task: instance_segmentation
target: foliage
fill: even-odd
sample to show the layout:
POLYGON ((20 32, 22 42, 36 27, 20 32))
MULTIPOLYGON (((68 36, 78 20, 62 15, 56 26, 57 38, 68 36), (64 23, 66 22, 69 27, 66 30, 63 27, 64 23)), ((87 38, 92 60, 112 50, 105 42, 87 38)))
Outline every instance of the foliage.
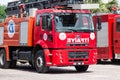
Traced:
MULTIPOLYGON (((98 12, 102 12, 107 13, 112 12, 111 7, 113 4, 117 7, 118 7, 118 4, 116 0, 114 0, 108 3, 104 3, 100 0, 98 1, 99 5, 99 9, 94 10, 96 9, 92 10, 94 9, 90 10, 94 13, 98 12)), ((95 0, 93 0, 93 1, 94 1, 95 0)))
POLYGON ((117 4, 116 0, 112 0, 114 1, 109 2, 106 6, 109 11, 112 12, 111 7, 113 4, 118 8, 118 2, 117 4))
POLYGON ((4 19, 6 16, 6 11, 5 13, 6 6, 4 5, 0 5, 0 19, 4 19))

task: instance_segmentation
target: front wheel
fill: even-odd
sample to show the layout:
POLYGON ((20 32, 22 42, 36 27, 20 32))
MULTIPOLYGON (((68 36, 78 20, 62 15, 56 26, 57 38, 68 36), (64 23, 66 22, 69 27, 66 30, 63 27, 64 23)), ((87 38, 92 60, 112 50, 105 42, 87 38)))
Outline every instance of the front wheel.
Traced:
POLYGON ((79 72, 83 72, 87 71, 87 70, 89 66, 90 65, 78 65, 74 67, 76 68, 75 69, 79 72))
POLYGON ((8 61, 6 61, 6 51, 3 49, 1 49, 0 52, 0 68, 9 68, 10 66, 10 62, 8 61))
POLYGON ((14 60, 10 61, 10 68, 15 68, 17 63, 17 60, 14 60))
POLYGON ((37 52, 35 56, 35 67, 37 72, 40 73, 44 73, 48 72, 49 68, 49 67, 46 66, 46 64, 44 54, 42 50, 41 50, 37 51, 37 52))

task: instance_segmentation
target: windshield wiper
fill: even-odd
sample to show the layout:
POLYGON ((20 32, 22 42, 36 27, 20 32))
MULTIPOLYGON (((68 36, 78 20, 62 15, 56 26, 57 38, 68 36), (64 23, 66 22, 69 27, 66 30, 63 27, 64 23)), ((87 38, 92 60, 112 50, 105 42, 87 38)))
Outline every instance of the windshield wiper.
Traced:
POLYGON ((82 29, 76 31, 85 32, 94 32, 94 30, 82 29))
POLYGON ((73 29, 55 29, 58 31, 70 32, 77 32, 77 30, 73 29))
POLYGON ((64 32, 94 32, 94 30, 84 29, 56 29, 57 31, 64 32))
POLYGON ((77 30, 75 29, 65 29, 73 32, 77 32, 77 30))

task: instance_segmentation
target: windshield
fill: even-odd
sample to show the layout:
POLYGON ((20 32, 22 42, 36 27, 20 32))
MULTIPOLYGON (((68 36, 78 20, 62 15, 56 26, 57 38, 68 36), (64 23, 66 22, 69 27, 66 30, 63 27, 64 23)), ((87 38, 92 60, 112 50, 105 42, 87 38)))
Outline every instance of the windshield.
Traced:
POLYGON ((89 14, 85 14, 71 13, 56 13, 55 15, 55 19, 54 17, 55 21, 56 31, 62 32, 69 31, 75 31, 79 32, 84 31, 93 31, 94 29, 92 18, 93 17, 89 14))

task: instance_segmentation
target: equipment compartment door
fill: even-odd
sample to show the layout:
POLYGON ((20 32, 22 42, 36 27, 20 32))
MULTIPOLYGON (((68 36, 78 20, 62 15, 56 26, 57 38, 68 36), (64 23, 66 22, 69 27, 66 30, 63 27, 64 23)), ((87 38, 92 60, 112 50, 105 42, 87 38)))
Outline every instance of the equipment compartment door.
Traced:
POLYGON ((116 16, 114 20, 115 21, 114 24, 115 22, 114 26, 113 35, 113 39, 114 53, 116 54, 120 54, 120 16, 116 16))

